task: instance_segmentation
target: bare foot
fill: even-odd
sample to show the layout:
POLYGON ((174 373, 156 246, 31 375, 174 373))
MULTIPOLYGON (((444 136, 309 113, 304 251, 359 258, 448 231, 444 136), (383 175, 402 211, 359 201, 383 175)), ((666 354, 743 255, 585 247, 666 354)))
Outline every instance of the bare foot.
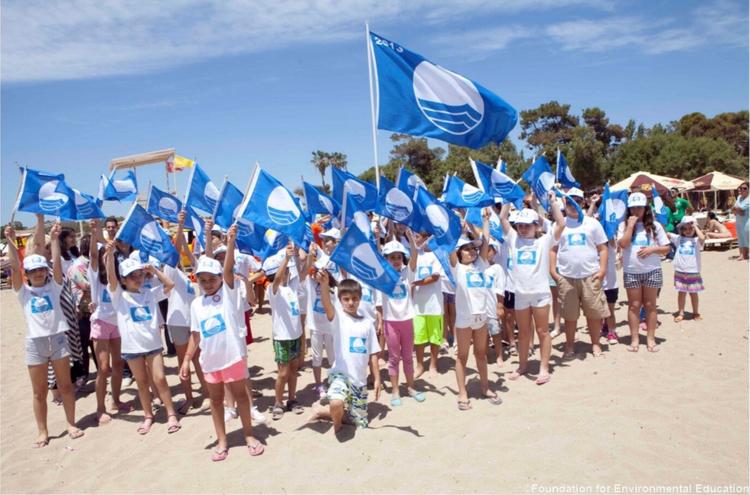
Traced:
POLYGON ((522 376, 526 374, 526 370, 520 368, 510 374, 508 378, 511 380, 516 380, 522 376))
POLYGON ((46 433, 40 433, 36 441, 32 444, 32 448, 37 449, 42 448, 47 446, 49 442, 48 434, 46 433))
POLYGON ((425 371, 423 366, 417 366, 415 370, 415 373, 414 378, 417 379, 421 377, 424 373, 425 371))
POLYGON ((100 425, 104 425, 110 423, 112 419, 110 415, 105 412, 102 411, 97 413, 97 423, 100 425))
POLYGON ((694 313, 693 316, 693 320, 700 321, 704 320, 703 319, 702 316, 698 313, 694 313))
POLYGON ((603 355, 601 347, 598 345, 593 345, 592 348, 592 352, 594 357, 599 357, 603 355))
POLYGON ((76 439, 82 437, 84 434, 84 432, 78 428, 74 426, 69 426, 68 429, 68 436, 72 439, 76 439))
POLYGON ((432 378, 434 378, 438 376, 439 374, 438 370, 435 368, 430 368, 429 372, 429 376, 432 378))
POLYGON ((678 313, 674 318, 674 322, 679 322, 683 321, 684 317, 684 314, 682 313, 678 313))

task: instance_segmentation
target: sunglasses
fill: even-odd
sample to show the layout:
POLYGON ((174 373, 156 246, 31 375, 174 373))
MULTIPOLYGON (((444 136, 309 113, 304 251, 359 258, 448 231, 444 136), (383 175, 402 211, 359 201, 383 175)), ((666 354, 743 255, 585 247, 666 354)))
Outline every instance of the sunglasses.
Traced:
POLYGON ((748 190, 748 187, 746 186, 741 186, 743 187, 739 187, 740 192, 741 191, 744 190, 748 190))

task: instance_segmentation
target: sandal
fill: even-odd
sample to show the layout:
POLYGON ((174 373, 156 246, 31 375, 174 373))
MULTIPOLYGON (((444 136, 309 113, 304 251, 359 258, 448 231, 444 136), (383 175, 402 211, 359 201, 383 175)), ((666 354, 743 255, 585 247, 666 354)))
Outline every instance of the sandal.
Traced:
POLYGON ((473 409, 469 400, 464 401, 458 400, 460 401, 457 401, 459 411, 467 411, 473 409))
POLYGON ((39 440, 33 443, 32 446, 33 449, 37 449, 45 447, 49 444, 49 440, 48 438, 43 440, 39 440))
POLYGON ((259 442, 258 442, 253 445, 249 445, 247 446, 249 454, 252 456, 258 456, 262 454, 265 450, 265 448, 263 444, 259 442))
POLYGON ((543 375, 538 377, 535 381, 535 384, 540 386, 545 384, 549 382, 551 378, 549 374, 545 375, 543 375))
POLYGON ((152 416, 146 416, 143 421, 139 426, 137 429, 137 432, 142 435, 144 435, 148 434, 152 426, 154 421, 154 417, 152 416))
POLYGON ((674 317, 674 322, 680 322, 684 320, 684 315, 682 314, 678 314, 678 315, 674 317))
POLYGON ((212 456, 211 459, 213 462, 217 462, 224 461, 228 456, 228 449, 215 450, 212 456))
POLYGON ((488 394, 484 394, 484 398, 488 400, 492 405, 499 405, 503 402, 499 395, 495 393, 489 394, 491 393, 486 393, 488 394))
POLYGON ((279 420, 283 417, 284 413, 284 409, 281 405, 277 404, 272 408, 272 419, 275 420, 279 420))
POLYGON ((426 399, 424 392, 410 391, 409 394, 411 398, 420 403, 425 401, 426 399))
POLYGON ((576 353, 573 351, 568 351, 564 353, 562 359, 564 361, 568 361, 576 358, 576 353))
POLYGON ((637 345, 630 345, 626 347, 629 352, 637 353, 639 349, 639 346, 637 345))
POLYGON ((400 397, 392 397, 390 401, 391 406, 397 407, 402 405, 402 401, 401 401, 400 397))
POLYGON ((515 381, 516 380, 527 373, 525 371, 523 372, 515 371, 508 377, 510 381, 511 380, 515 381))
POLYGON ((68 437, 71 439, 76 439, 80 438, 84 436, 84 432, 81 430, 77 428, 76 428, 72 431, 68 430, 68 437))
POLYGON ((168 428, 167 432, 170 434, 174 433, 180 430, 181 426, 178 420, 176 415, 168 415, 168 428))
POLYGON ((647 348, 648 352, 655 353, 660 351, 660 347, 658 345, 654 344, 655 345, 648 345, 647 348))
POLYGON ((303 407, 295 400, 289 400, 286 404, 286 410, 298 415, 303 413, 304 411, 303 407))
POLYGON ((102 412, 103 413, 98 413, 96 420, 98 425, 104 425, 109 424, 112 420, 111 416, 109 414, 102 412))

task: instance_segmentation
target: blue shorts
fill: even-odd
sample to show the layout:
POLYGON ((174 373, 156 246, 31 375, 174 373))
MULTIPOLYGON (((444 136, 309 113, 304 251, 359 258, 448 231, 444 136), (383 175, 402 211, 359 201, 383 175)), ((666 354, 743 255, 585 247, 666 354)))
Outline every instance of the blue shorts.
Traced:
POLYGON ((151 351, 138 353, 122 353, 123 360, 128 361, 140 358, 144 358, 156 354, 160 353, 164 350, 160 346, 159 348, 151 351))

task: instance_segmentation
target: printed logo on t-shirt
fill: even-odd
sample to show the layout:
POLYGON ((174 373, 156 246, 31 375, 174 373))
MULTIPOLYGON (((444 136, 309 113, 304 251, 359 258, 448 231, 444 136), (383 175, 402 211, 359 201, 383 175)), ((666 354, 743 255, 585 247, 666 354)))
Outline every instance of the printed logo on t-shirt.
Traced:
POLYGON ((192 283, 188 282, 186 286, 187 288, 187 293, 188 295, 192 295, 194 296, 196 294, 193 286, 192 283))
POLYGON ((526 250, 522 251, 518 251, 517 256, 517 260, 516 261, 518 265, 536 265, 537 261, 537 254, 535 250, 526 250))
POLYGON ((479 272, 467 272, 466 275, 466 284, 467 288, 475 288, 484 287, 485 281, 483 273, 479 272))
POLYGON ((299 316, 300 314, 300 310, 298 306, 298 302, 296 301, 289 301, 291 316, 299 316))
POLYGON ((642 232, 638 234, 637 234, 633 240, 632 239, 632 244, 638 246, 648 246, 649 244, 649 239, 646 233, 642 232))
POLYGON ((362 354, 366 354, 367 352, 366 338, 353 336, 349 336, 349 352, 352 353, 362 354))
POLYGON ((200 322, 201 334, 203 338, 211 337, 226 330, 226 325, 224 320, 221 314, 216 314, 200 322))
POLYGON ((313 305, 313 312, 323 314, 325 314, 325 309, 323 306, 320 298, 316 298, 313 305))
POLYGON ((407 298, 406 285, 402 283, 399 283, 394 289, 393 293, 392 298, 398 300, 407 298))
POLYGON ((102 293, 102 302, 105 303, 110 303, 112 302, 110 292, 105 288, 102 293))
POLYGON ((571 233, 567 235, 567 244, 570 246, 582 246, 586 244, 586 233, 571 233))
POLYGON ((373 303, 372 292, 373 291, 369 288, 364 286, 362 286, 362 295, 361 300, 362 302, 373 303))
POLYGON ((52 303, 50 298, 47 294, 43 296, 33 296, 30 300, 30 306, 32 314, 36 314, 51 311, 52 309, 52 303))
POLYGON ((695 255, 695 248, 694 243, 687 241, 689 242, 684 242, 680 245, 679 252, 682 255, 686 255, 691 256, 695 255))
POLYGON ((495 279, 495 276, 493 275, 488 275, 490 276, 485 277, 485 288, 493 288, 495 279))
POLYGON ((512 259, 509 255, 506 261, 506 268, 508 269, 512 269, 513 263, 512 264, 512 259))
POLYGON ((131 318, 133 322, 137 322, 150 321, 152 318, 150 308, 146 306, 135 306, 130 308, 130 312, 131 318))
POLYGON ((430 265, 421 265, 423 266, 418 266, 417 271, 417 279, 420 280, 424 279, 428 277, 432 274, 432 266, 430 265))

